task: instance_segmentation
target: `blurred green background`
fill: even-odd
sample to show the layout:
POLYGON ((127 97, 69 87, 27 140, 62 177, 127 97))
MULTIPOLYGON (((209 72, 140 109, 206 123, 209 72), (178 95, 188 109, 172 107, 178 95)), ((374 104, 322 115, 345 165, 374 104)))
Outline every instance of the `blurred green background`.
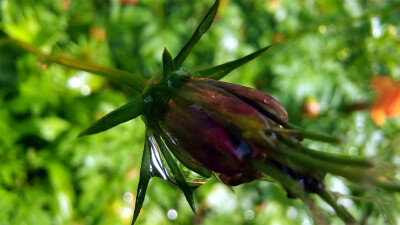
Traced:
MULTIPOLYGON (((28 42, 45 52, 122 69, 147 77, 161 69, 161 56, 164 46, 175 56, 188 39, 214 0, 191 1, 179 0, 170 1, 130 0, 0 0, 0 225, 49 224, 85 225, 98 224, 130 224, 139 173, 140 159, 143 146, 144 126, 139 118, 100 134, 77 139, 77 135, 97 119, 126 102, 136 94, 130 89, 95 75, 46 62, 13 46, 4 44, 6 36, 28 42)), ((346 155, 367 156, 384 163, 400 164, 400 119, 390 118, 381 126, 376 126, 370 118, 370 107, 376 96, 370 85, 371 77, 384 75, 400 81, 400 1, 388 0, 350 0, 336 1, 314 0, 222 0, 215 23, 193 51, 183 66, 190 69, 203 68, 239 58, 271 43, 277 44, 255 60, 233 72, 223 80, 260 89, 277 98, 287 109, 291 122, 311 130, 345 137, 344 145, 335 146, 307 141, 306 145, 324 151, 346 155)), ((276 185, 265 182, 253 182, 230 189, 213 179, 194 192, 199 214, 192 213, 182 194, 177 188, 155 177, 150 183, 143 209, 137 224, 274 224, 312 224, 301 201, 287 198, 285 192, 276 185)), ((400 195, 387 195, 378 191, 365 193, 339 178, 327 177, 326 185, 341 196, 340 200, 358 220, 365 220, 365 224, 400 224, 400 195)), ((333 224, 342 224, 329 207, 321 204, 333 224)), ((400 179, 398 168, 388 167, 386 173, 400 179)))

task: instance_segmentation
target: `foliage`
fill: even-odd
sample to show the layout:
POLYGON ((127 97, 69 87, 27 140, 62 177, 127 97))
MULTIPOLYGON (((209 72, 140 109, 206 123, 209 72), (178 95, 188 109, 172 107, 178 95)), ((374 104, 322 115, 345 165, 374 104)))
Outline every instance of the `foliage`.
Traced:
MULTIPOLYGON (((231 73, 225 80, 258 88, 276 97, 288 110, 290 121, 308 129, 343 136, 345 142, 339 146, 307 142, 308 146, 325 151, 348 155, 373 157, 377 161, 395 165, 399 163, 399 138, 396 134, 400 125, 399 120, 391 118, 380 128, 370 120, 368 105, 374 101, 374 94, 370 86, 370 78, 382 74, 399 81, 399 54, 400 50, 397 18, 400 3, 396 1, 320 1, 234 1, 222 1, 214 25, 185 62, 188 68, 205 68, 241 57, 271 43, 278 43, 263 56, 231 73), (312 98, 319 106, 316 115, 311 116, 307 106, 312 98)), ((0 224, 129 224, 139 175, 140 157, 143 144, 144 127, 139 118, 100 135, 82 139, 76 138, 81 131, 103 115, 132 99, 137 92, 89 73, 52 64, 9 45, 0 39, 0 210, 0 224)), ((189 4, 184 1, 70 1, 1 0, 0 37, 9 36, 32 44, 45 52, 126 70, 147 78, 162 68, 161 55, 165 45, 174 56, 189 37, 212 1, 197 1, 189 4)), ((288 199, 280 187, 263 182, 244 184, 234 188, 235 194, 213 179, 195 192, 198 209, 198 215, 192 215, 183 195, 173 186, 152 178, 141 216, 137 224, 296 224, 309 222, 304 206, 297 200, 288 199), (177 211, 177 220, 167 219, 177 211)), ((365 219, 368 224, 396 223, 400 218, 398 207, 394 207, 400 196, 388 196, 379 192, 364 193, 339 178, 328 179, 327 185, 339 193, 342 202, 359 219, 365 219)), ((389 166, 380 168, 389 175, 398 176, 398 169, 389 166)), ((332 218, 333 223, 341 223, 337 218, 332 218)))

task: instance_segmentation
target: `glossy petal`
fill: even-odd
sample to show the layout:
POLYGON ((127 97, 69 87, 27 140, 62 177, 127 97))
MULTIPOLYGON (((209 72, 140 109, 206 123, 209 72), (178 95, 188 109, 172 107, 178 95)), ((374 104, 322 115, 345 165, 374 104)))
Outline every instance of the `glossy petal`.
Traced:
POLYGON ((175 138, 169 133, 165 132, 160 135, 164 138, 163 139, 168 146, 172 146, 174 147, 169 149, 174 155, 184 166, 202 176, 206 178, 208 178, 211 176, 211 172, 206 168, 200 162, 194 158, 184 149, 179 145, 176 143, 175 138))
POLYGON ((182 97, 191 102, 198 105, 210 114, 222 124, 227 124, 231 123, 243 130, 260 130, 269 126, 267 119, 256 109, 239 98, 224 90, 214 85, 208 83, 201 79, 191 78, 187 85, 183 86, 180 91, 185 94, 182 97))
POLYGON ((270 125, 268 120, 254 108, 235 96, 220 88, 205 82, 200 79, 190 78, 188 82, 178 89, 176 94, 169 102, 169 108, 165 114, 165 118, 160 123, 161 127, 164 131, 163 137, 170 146, 170 149, 178 149, 189 154, 207 168, 219 173, 229 175, 234 175, 240 172, 245 166, 244 157, 253 153, 251 149, 254 149, 244 136, 244 131, 252 131, 259 132, 270 125))
POLYGON ((239 85, 232 84, 220 81, 209 79, 203 79, 203 81, 209 83, 218 87, 240 98, 250 100, 259 103, 266 109, 272 112, 277 116, 282 119, 287 121, 288 117, 287 113, 284 107, 275 99, 269 95, 263 92, 254 89, 239 85))
POLYGON ((223 127, 213 118, 197 105, 192 104, 182 99, 178 99, 178 101, 170 102, 170 110, 166 113, 165 117, 161 122, 161 128, 170 135, 164 139, 171 138, 171 149, 176 148, 185 149, 188 154, 189 154, 208 168, 217 172, 232 174, 237 173, 241 166, 242 162, 239 156, 235 152, 236 147, 223 127))

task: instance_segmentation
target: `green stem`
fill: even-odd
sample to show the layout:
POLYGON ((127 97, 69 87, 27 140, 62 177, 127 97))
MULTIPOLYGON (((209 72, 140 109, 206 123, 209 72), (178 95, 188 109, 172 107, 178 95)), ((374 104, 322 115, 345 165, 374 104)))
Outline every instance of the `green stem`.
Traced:
POLYGON ((344 156, 323 152, 317 151, 309 148, 303 147, 302 148, 302 152, 303 152, 308 155, 315 157, 319 159, 326 160, 330 162, 342 165, 349 166, 353 166, 366 167, 368 168, 373 166, 373 162, 370 161, 365 159, 352 157, 348 156, 344 156))
POLYGON ((348 156, 344 156, 325 152, 317 151, 313 149, 305 147, 297 142, 294 141, 276 132, 278 136, 278 138, 285 142, 288 145, 295 148, 300 148, 302 153, 304 153, 315 158, 342 165, 346 166, 371 167, 374 165, 371 161, 366 159, 348 156))
POLYGON ((359 183, 359 182, 363 181, 368 178, 368 174, 365 173, 365 169, 353 168, 344 167, 328 161, 315 158, 311 156, 303 154, 303 153, 291 150, 291 149, 280 148, 280 149, 276 151, 286 156, 290 159, 296 162, 313 169, 318 169, 316 170, 327 172, 341 176, 351 181, 359 183))
POLYGON ((249 163, 250 163, 256 168, 260 171, 262 171, 265 175, 269 176, 277 181, 291 194, 301 199, 307 207, 314 220, 315 224, 328 225, 329 223, 316 206, 314 202, 305 191, 303 186, 295 180, 283 172, 279 170, 272 166, 271 166, 264 162, 253 158, 248 158, 249 163))
POLYGON ((289 191, 289 193, 297 197, 303 198, 306 194, 304 189, 302 185, 280 170, 262 161, 251 158, 249 158, 250 163, 256 168, 261 171, 265 174, 271 177, 276 180, 289 191))
POLYGON ((400 183, 396 182, 380 180, 372 171, 367 169, 350 167, 346 166, 344 167, 328 161, 324 160, 317 159, 307 155, 288 149, 280 148, 279 152, 296 162, 313 169, 318 169, 318 170, 338 175, 343 177, 352 182, 358 183, 362 185, 374 185, 377 187, 387 190, 387 191, 400 192, 400 183))
MULTIPOLYGON (((278 181, 284 187, 297 197, 299 197, 308 207, 313 215, 314 219, 317 220, 317 224, 330 224, 324 222, 326 218, 322 218, 313 204, 304 189, 299 183, 283 172, 261 161, 253 159, 248 160, 258 169, 267 175, 278 181)), ((356 224, 356 221, 350 213, 343 207, 337 204, 335 197, 331 193, 324 189, 319 189, 316 193, 318 195, 335 210, 336 214, 347 224, 356 224)))
POLYGON ((305 130, 295 125, 290 123, 286 123, 287 128, 293 129, 292 133, 293 132, 299 134, 301 137, 313 140, 315 140, 323 142, 336 144, 342 142, 342 140, 338 137, 323 134, 311 131, 305 130))
POLYGON ((328 191, 324 189, 319 189, 316 194, 318 195, 335 210, 336 214, 346 223, 344 224, 357 224, 357 223, 353 216, 342 206, 337 203, 337 199, 328 191))
POLYGON ((379 180, 379 178, 375 180, 375 185, 380 188, 384 189, 388 191, 400 192, 400 183, 391 181, 387 181, 379 180))
POLYGON ((147 79, 136 75, 126 71, 99 65, 93 63, 85 62, 51 54, 44 54, 41 50, 30 44, 22 41, 10 38, 4 38, 0 40, 0 44, 11 44, 19 47, 26 51, 31 53, 37 56, 40 60, 59 64, 65 66, 93 73, 100 75, 109 79, 128 86, 140 93, 142 92, 147 82, 147 79))

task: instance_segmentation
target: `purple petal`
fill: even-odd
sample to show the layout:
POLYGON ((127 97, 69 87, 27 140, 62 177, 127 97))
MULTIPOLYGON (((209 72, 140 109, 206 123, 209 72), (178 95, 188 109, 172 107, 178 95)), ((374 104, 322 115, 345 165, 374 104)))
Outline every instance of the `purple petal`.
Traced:
POLYGON ((286 111, 284 107, 275 99, 269 95, 263 92, 254 89, 239 85, 232 84, 220 81, 209 79, 203 78, 202 81, 216 86, 240 98, 241 98, 259 103, 266 109, 273 112, 275 115, 280 117, 281 119, 288 120, 288 116, 286 111))

